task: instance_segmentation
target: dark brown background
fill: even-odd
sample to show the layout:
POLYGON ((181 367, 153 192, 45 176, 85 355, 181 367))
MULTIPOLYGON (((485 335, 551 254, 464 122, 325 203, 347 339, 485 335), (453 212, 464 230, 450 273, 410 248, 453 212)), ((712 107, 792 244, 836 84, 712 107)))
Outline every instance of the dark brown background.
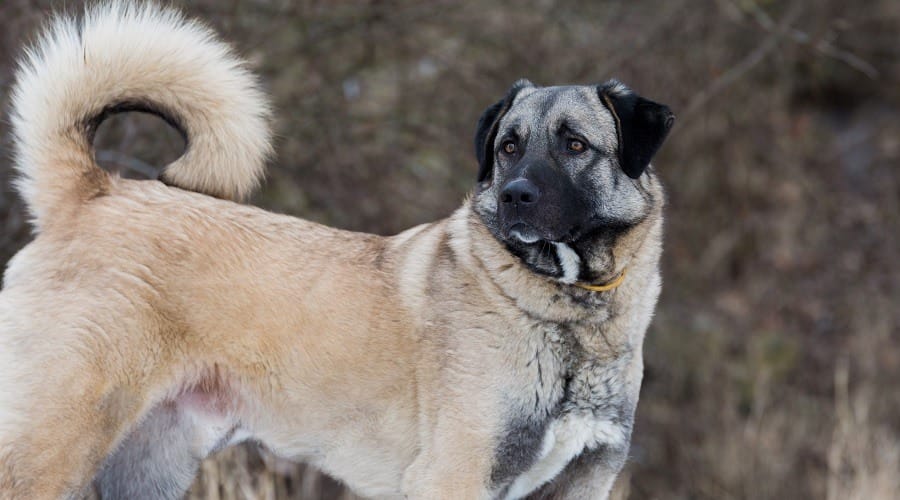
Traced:
MULTIPOLYGON (((268 181, 251 203, 337 226, 386 234, 449 214, 472 186, 476 170, 470 141, 478 115, 520 76, 541 84, 590 83, 616 76, 645 95, 671 105, 679 119, 655 164, 669 191, 663 295, 646 343, 646 376, 629 465, 619 482, 617 496, 637 499, 900 498, 900 175, 900 3, 893 1, 656 1, 406 2, 202 1, 177 4, 212 24, 250 60, 275 102, 278 157, 271 163, 268 181)), ((238 448, 206 464, 192 494, 206 498, 335 498, 339 487, 310 470, 277 461, 253 448, 238 448)), ((98 141, 98 156, 103 163, 134 177, 150 174, 179 153, 178 137, 153 118, 127 116, 109 121, 98 141)), ((6 111, 15 58, 51 7, 80 11, 81 2, 2 0, 0 6, 0 103, 6 111)), ((3 115, 0 176, 0 262, 4 262, 30 239, 20 202, 10 189, 8 121, 3 115)))

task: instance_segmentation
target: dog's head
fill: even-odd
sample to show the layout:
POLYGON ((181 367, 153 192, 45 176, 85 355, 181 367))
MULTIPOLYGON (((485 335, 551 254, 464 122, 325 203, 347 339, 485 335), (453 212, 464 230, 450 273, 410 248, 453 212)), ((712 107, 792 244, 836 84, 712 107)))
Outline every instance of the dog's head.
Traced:
POLYGON ((522 79, 512 87, 505 98, 488 108, 479 121, 475 142, 479 162, 478 185, 473 200, 474 209, 494 236, 536 272, 556 277, 562 282, 589 281, 604 275, 605 269, 590 269, 598 245, 610 245, 610 239, 644 220, 657 202, 647 184, 652 182, 652 173, 648 169, 650 160, 662 144, 675 118, 667 107, 639 96, 620 83, 612 81, 596 86, 538 87, 522 79))

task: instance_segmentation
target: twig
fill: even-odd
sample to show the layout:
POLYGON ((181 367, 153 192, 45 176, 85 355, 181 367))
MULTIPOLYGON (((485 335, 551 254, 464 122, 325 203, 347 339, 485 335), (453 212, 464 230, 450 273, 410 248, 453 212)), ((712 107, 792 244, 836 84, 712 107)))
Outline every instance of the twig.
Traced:
MULTIPOLYGON (((850 52, 837 47, 823 37, 814 42, 812 37, 807 33, 795 28, 790 28, 784 34, 797 43, 803 45, 809 46, 826 56, 839 60, 854 69, 864 74, 871 79, 875 79, 879 76, 879 72, 873 64, 850 52)), ((770 32, 775 31, 775 22, 754 2, 749 2, 749 8, 757 23, 764 29, 770 32)))
POLYGON ((156 179, 159 169, 136 158, 124 154, 114 150, 97 150, 96 157, 99 162, 115 164, 127 170, 138 174, 149 179, 156 179))
POLYGON ((771 52, 777 47, 781 39, 781 35, 787 30, 787 26, 799 17, 800 11, 795 3, 778 25, 771 30, 775 32, 775 36, 765 38, 761 44, 734 66, 714 80, 710 85, 695 95, 690 101, 682 115, 685 118, 692 115, 714 96, 732 84, 758 64, 771 52))

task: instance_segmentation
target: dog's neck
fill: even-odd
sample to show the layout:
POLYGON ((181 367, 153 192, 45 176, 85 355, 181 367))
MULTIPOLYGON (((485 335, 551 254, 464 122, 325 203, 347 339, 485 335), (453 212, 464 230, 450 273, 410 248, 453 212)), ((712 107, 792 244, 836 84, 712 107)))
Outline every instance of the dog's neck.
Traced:
POLYGON ((448 225, 458 255, 471 255, 468 264, 474 272, 483 272, 496 287, 496 292, 506 297, 522 310, 536 318, 560 322, 581 321, 591 323, 604 321, 615 304, 634 300, 652 279, 651 274, 658 274, 658 263, 661 251, 662 222, 658 212, 618 235, 610 248, 595 252, 588 264, 597 280, 591 282, 601 284, 615 281, 627 267, 629 270, 619 286, 604 291, 591 291, 575 285, 561 282, 558 278, 541 275, 530 269, 490 233, 468 200, 449 218, 448 225))

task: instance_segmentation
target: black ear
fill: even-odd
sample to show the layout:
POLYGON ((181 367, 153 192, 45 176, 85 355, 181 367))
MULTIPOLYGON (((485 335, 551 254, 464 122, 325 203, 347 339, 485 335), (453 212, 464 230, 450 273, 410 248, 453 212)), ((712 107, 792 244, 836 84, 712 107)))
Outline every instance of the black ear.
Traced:
POLYGON ((479 164, 479 170, 476 182, 482 182, 488 179, 492 174, 494 159, 494 154, 493 150, 499 123, 511 106, 520 90, 534 85, 527 80, 521 79, 510 88, 505 98, 487 108, 479 119, 475 139, 475 151, 479 164))
POLYGON ((619 159, 622 169, 630 178, 638 178, 644 171, 664 141, 674 122, 674 115, 667 106, 646 99, 634 93, 619 82, 613 80, 598 86, 598 93, 601 100, 613 116, 616 122, 619 145, 619 159))

